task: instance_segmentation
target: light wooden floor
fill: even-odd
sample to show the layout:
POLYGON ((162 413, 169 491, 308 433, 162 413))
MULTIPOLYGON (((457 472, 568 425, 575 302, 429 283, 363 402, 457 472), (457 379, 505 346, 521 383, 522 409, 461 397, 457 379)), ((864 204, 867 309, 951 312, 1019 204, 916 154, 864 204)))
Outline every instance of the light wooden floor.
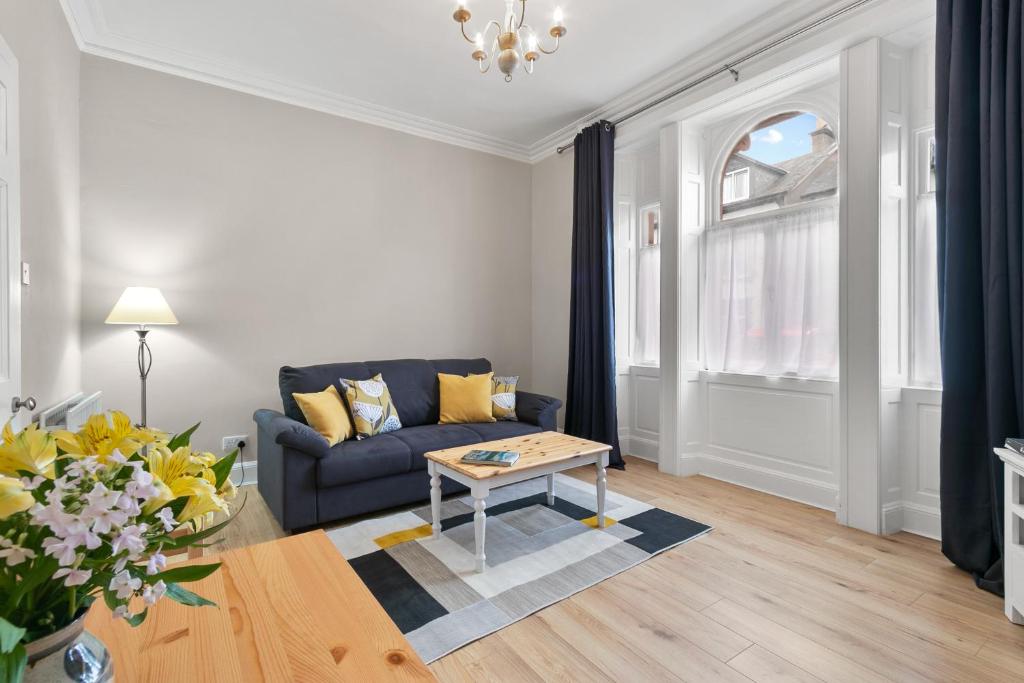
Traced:
MULTIPOLYGON (((627 472, 609 470, 609 489, 715 526, 710 534, 667 552, 439 660, 430 666, 442 681, 734 681, 1024 681, 1024 627, 1011 625, 1003 616, 1001 599, 975 588, 970 578, 950 565, 940 553, 938 543, 909 534, 877 537, 836 525, 832 513, 703 477, 679 478, 663 475, 649 462, 629 458, 627 472)), ((254 487, 245 487, 249 502, 228 533, 230 547, 269 540, 282 534, 254 487)), ((593 481, 589 467, 578 478, 593 481)))

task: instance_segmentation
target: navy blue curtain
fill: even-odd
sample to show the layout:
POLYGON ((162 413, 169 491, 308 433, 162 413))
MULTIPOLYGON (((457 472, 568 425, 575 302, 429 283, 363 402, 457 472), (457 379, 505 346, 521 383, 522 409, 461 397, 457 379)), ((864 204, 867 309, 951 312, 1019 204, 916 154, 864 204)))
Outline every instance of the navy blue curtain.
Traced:
POLYGON ((1002 558, 1003 487, 1002 466, 992 450, 1008 437, 1024 435, 1024 340, 1022 336, 1022 196, 1021 0, 937 0, 936 139, 939 295, 943 389, 941 436, 941 500, 943 553, 956 565, 972 573, 978 586, 1000 595, 1003 589, 1002 558))
POLYGON ((565 433, 611 445, 610 466, 624 468, 619 446, 616 405, 615 368, 613 253, 613 198, 614 128, 609 122, 601 121, 588 127, 576 136, 574 143, 574 194, 569 362, 565 424, 565 433))

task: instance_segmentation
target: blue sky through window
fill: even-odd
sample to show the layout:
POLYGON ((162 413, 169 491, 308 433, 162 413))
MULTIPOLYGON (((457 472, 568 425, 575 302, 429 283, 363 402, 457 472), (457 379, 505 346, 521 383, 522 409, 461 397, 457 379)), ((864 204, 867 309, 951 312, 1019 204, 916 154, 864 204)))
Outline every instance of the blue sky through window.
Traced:
POLYGON ((808 113, 804 113, 795 117, 751 133, 751 148, 742 153, 764 163, 772 164, 806 154, 811 151, 811 141, 809 134, 817 128, 817 117, 808 113))

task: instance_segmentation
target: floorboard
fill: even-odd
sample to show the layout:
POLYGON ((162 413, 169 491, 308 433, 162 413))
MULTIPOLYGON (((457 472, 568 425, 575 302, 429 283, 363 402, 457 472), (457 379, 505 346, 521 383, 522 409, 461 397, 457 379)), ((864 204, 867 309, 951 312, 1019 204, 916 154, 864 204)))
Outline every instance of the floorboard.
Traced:
MULTIPOLYGON (((653 680, 682 681, 1024 681, 1024 627, 1011 625, 1003 616, 1001 599, 977 589, 968 575, 952 567, 941 554, 938 542, 904 533, 881 538, 837 525, 833 513, 704 477, 677 478, 660 473, 651 462, 629 457, 626 471, 609 470, 610 489, 714 526, 714 532, 667 552, 447 656, 430 665, 441 681, 598 681, 653 680)), ((241 547, 284 535, 254 487, 244 487, 247 503, 219 548, 241 547)), ((570 474, 593 482, 592 467, 570 474)))

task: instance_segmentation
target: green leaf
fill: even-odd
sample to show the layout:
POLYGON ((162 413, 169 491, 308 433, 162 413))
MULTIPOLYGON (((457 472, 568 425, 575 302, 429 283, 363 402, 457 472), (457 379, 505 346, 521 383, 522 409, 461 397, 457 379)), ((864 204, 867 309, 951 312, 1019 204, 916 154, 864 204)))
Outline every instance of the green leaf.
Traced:
POLYGON ((216 606, 216 603, 208 600, 182 587, 175 583, 168 583, 165 596, 183 605, 196 607, 201 606, 216 606))
POLYGON ((189 445, 191 436, 199 427, 201 423, 196 423, 195 425, 181 433, 174 436, 168 444, 168 447, 172 452, 183 446, 189 445))
POLYGON ((112 611, 114 611, 120 603, 114 592, 106 588, 103 592, 104 601, 107 607, 112 611))
POLYGON ((215 474, 216 480, 215 488, 219 491, 224 484, 230 474, 232 468, 239 453, 239 449, 236 449, 219 460, 209 469, 215 474))
POLYGON ((147 582, 154 583, 159 580, 163 580, 167 583, 188 582, 192 582, 200 580, 212 574, 220 568, 221 563, 204 564, 189 565, 172 568, 151 576, 147 578, 147 582))
POLYGON ((173 543, 167 544, 166 548, 174 549, 191 546, 204 539, 214 535, 231 523, 244 507, 246 498, 243 498, 243 502, 231 517, 213 526, 198 532, 173 538, 173 543))
POLYGON ((145 619, 148 613, 148 606, 142 612, 125 618, 126 622, 133 627, 139 626, 145 619))
POLYGON ((0 683, 19 683, 23 680, 23 675, 27 662, 27 653, 25 647, 19 643, 9 652, 0 653, 0 683))
POLYGON ((16 647, 26 633, 26 629, 16 626, 0 616, 0 653, 7 654, 13 652, 16 647))

